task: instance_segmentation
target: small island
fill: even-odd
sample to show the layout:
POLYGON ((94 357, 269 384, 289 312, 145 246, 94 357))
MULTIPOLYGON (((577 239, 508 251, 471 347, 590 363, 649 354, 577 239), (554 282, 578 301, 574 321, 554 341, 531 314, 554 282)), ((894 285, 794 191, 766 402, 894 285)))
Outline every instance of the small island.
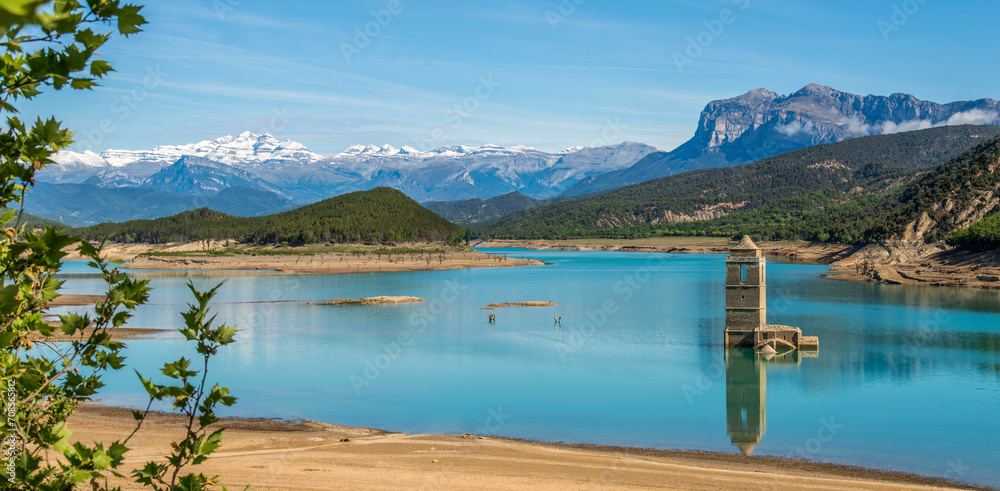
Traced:
POLYGON ((338 299, 320 303, 318 305, 373 305, 394 304, 423 302, 427 300, 423 298, 408 296, 378 296, 356 299, 338 299))

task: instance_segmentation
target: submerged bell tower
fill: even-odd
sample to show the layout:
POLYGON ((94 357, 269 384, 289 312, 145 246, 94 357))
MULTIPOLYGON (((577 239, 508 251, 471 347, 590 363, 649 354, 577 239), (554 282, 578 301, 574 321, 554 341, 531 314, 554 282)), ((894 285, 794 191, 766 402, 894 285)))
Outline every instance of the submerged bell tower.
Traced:
POLYGON ((725 342, 726 347, 748 346, 754 347, 760 331, 766 324, 766 260, 762 255, 761 251, 748 236, 744 236, 739 244, 731 249, 731 254, 726 260, 726 319, 725 342))
POLYGON ((724 343, 726 347, 746 347, 760 349, 769 346, 772 350, 803 349, 818 349, 818 338, 802 336, 801 330, 795 327, 767 324, 766 311, 766 260, 761 251, 748 236, 744 235, 739 243, 730 250, 730 255, 726 260, 726 326, 724 343))

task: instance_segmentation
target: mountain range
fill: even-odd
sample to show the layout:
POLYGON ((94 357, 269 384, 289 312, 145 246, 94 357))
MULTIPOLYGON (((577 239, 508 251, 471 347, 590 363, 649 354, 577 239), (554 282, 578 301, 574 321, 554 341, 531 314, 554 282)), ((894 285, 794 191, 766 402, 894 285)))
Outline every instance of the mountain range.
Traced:
MULTIPOLYGON (((921 176, 948 174, 946 162, 989 140, 995 149, 1000 126, 962 125, 859 138, 797 150, 738 166, 698 170, 660 178, 597 195, 530 208, 491 223, 473 226, 479 238, 568 238, 594 236, 628 237, 638 234, 716 235, 725 236, 749 233, 768 239, 819 238, 825 233, 829 238, 848 243, 862 239, 881 240, 889 238, 935 202, 931 219, 937 219, 959 204, 966 215, 980 218, 1000 201, 988 186, 966 191, 966 196, 975 192, 975 200, 961 194, 962 183, 971 188, 977 182, 975 178, 950 179, 946 190, 954 195, 949 206, 938 184, 921 176), (901 198, 895 192, 923 178, 905 197, 933 195, 933 200, 901 198), (896 210, 901 200, 911 204, 905 213, 894 211, 874 212, 870 210, 896 210)), ((911 233, 907 238, 926 236, 911 233)))
POLYGON ((628 169, 607 173, 584 180, 567 190, 565 195, 578 195, 613 189, 695 169, 739 165, 786 152, 815 145, 842 141, 857 137, 889 134, 934 127, 967 124, 1000 124, 1000 102, 989 98, 943 104, 920 100, 912 95, 898 93, 886 96, 852 94, 817 84, 811 84, 785 97, 764 88, 755 89, 737 97, 709 103, 702 112, 694 136, 673 151, 652 153, 628 169))
MULTIPOLYGON (((738 165, 814 145, 916 129, 965 124, 1000 124, 1000 103, 993 99, 937 104, 906 94, 860 96, 813 83, 787 97, 765 89, 754 89, 738 97, 710 102, 703 111, 693 137, 672 151, 663 152, 643 143, 627 142, 595 148, 574 147, 551 153, 524 146, 454 146, 422 151, 409 147, 354 145, 333 156, 319 155, 297 142, 249 132, 183 145, 159 146, 147 151, 109 150, 101 153, 61 151, 55 159, 60 165, 48 166, 37 174, 37 181, 50 184, 48 196, 56 196, 66 184, 77 200, 28 204, 33 213, 49 218, 71 217, 74 224, 133 218, 155 218, 193 206, 191 197, 209 197, 231 188, 228 211, 248 215, 278 212, 296 204, 312 203, 340 194, 383 186, 397 189, 420 202, 449 202, 510 196, 490 203, 475 214, 464 204, 452 210, 472 223, 500 216, 516 204, 541 205, 523 198, 544 200, 593 194, 691 170, 738 165), (87 193, 123 197, 143 194, 137 190, 157 190, 177 196, 157 195, 152 205, 126 209, 94 209, 93 203, 117 201, 87 193), (245 209, 231 204, 256 199, 263 205, 245 209)), ((47 200, 45 192, 32 200, 47 200)))
POLYGON ((494 145, 445 147, 429 151, 419 151, 411 147, 353 145, 331 158, 318 155, 297 142, 278 140, 271 135, 245 132, 235 137, 229 136, 187 145, 163 146, 141 151, 109 150, 99 154, 91 153, 61 152, 55 159, 60 165, 50 166, 38 174, 38 180, 53 183, 88 183, 104 188, 139 187, 192 195, 212 194, 232 185, 273 192, 296 203, 309 203, 348 192, 383 186, 393 187, 420 201, 490 197, 515 191, 545 197, 560 193, 582 179, 614 170, 624 169, 657 150, 645 144, 629 142, 595 148, 576 147, 549 153, 525 146, 503 147, 494 145))
POLYGON ((53 220, 69 226, 81 226, 109 221, 118 222, 130 220, 164 217, 185 211, 205 207, 224 213, 240 216, 259 216, 292 209, 294 205, 290 201, 271 192, 237 186, 227 188, 212 194, 186 195, 157 189, 128 187, 116 188, 102 188, 89 183, 75 184, 68 183, 58 184, 37 182, 25 202, 25 210, 30 214, 53 220))

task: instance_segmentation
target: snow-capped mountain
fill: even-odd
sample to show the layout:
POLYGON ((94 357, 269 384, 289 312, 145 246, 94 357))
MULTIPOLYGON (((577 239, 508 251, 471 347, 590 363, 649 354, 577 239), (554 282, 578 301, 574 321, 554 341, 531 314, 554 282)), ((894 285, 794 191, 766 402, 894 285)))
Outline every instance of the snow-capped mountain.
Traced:
POLYGON ((271 191, 301 203, 313 202, 338 194, 380 186, 392 186, 421 201, 440 201, 491 197, 515 191, 542 198, 558 194, 582 179, 625 168, 657 150, 652 146, 631 142, 595 148, 573 147, 554 154, 525 146, 502 147, 495 145, 444 147, 424 152, 407 146, 398 148, 388 145, 354 145, 331 157, 323 157, 294 141, 279 141, 269 134, 257 135, 246 131, 235 138, 228 136, 186 145, 162 146, 140 151, 110 150, 98 154, 90 153, 62 152, 55 157, 61 165, 49 166, 39 174, 38 180, 55 183, 87 183, 107 188, 118 187, 152 188, 184 194, 208 194, 234 185, 271 191))
POLYGON ((272 165, 307 164, 324 158, 301 144, 290 140, 280 141, 267 133, 260 135, 245 131, 236 137, 229 136, 182 145, 170 145, 158 146, 150 150, 124 150, 110 149, 98 154, 89 151, 81 153, 69 151, 57 153, 54 160, 61 165, 47 167, 38 177, 46 182, 79 183, 87 181, 106 187, 133 186, 165 167, 173 164, 183 157, 198 157, 238 167, 261 165, 272 165))
POLYGON ((309 162, 320 160, 322 156, 312 152, 302 144, 290 140, 280 141, 268 133, 260 135, 249 132, 244 132, 234 138, 228 135, 217 139, 176 146, 158 146, 150 150, 133 151, 123 150, 107 150, 99 155, 111 166, 122 167, 139 161, 173 163, 181 157, 188 156, 200 157, 228 164, 242 166, 270 161, 309 162))

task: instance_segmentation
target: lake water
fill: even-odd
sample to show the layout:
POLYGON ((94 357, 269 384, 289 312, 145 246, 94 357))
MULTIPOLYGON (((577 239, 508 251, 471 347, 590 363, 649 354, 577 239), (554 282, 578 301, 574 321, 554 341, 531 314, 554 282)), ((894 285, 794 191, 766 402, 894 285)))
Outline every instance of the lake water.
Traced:
MULTIPOLYGON (((722 346, 724 323, 724 255, 485 250, 546 261, 547 266, 340 276, 249 275, 231 277, 216 298, 218 318, 239 324, 238 342, 223 349, 211 368, 211 379, 231 387, 240 403, 224 414, 305 419, 413 433, 480 433, 553 441, 734 452, 753 447, 753 455, 789 456, 919 473, 991 486, 1000 481, 1000 291, 862 284, 820 278, 826 267, 770 262, 767 272, 769 323, 796 326, 821 340, 817 358, 791 355, 771 360, 722 346), (381 295, 412 295, 429 299, 424 303, 383 306, 320 306, 308 302, 381 295), (486 303, 531 300, 556 300, 556 308, 499 308, 495 325, 487 323, 486 303), (561 325, 554 325, 553 315, 564 315, 561 325)), ((167 332, 168 339, 128 342, 129 370, 106 377, 104 403, 144 407, 143 392, 131 368, 152 376, 167 358, 195 354, 190 345, 167 332)), ((140 309, 131 326, 175 329, 190 297, 184 277, 157 277, 149 304, 140 309)), ((66 293, 98 293, 101 282, 95 277, 70 275, 66 293)), ((205 289, 222 278, 201 274, 190 279, 205 289)))

